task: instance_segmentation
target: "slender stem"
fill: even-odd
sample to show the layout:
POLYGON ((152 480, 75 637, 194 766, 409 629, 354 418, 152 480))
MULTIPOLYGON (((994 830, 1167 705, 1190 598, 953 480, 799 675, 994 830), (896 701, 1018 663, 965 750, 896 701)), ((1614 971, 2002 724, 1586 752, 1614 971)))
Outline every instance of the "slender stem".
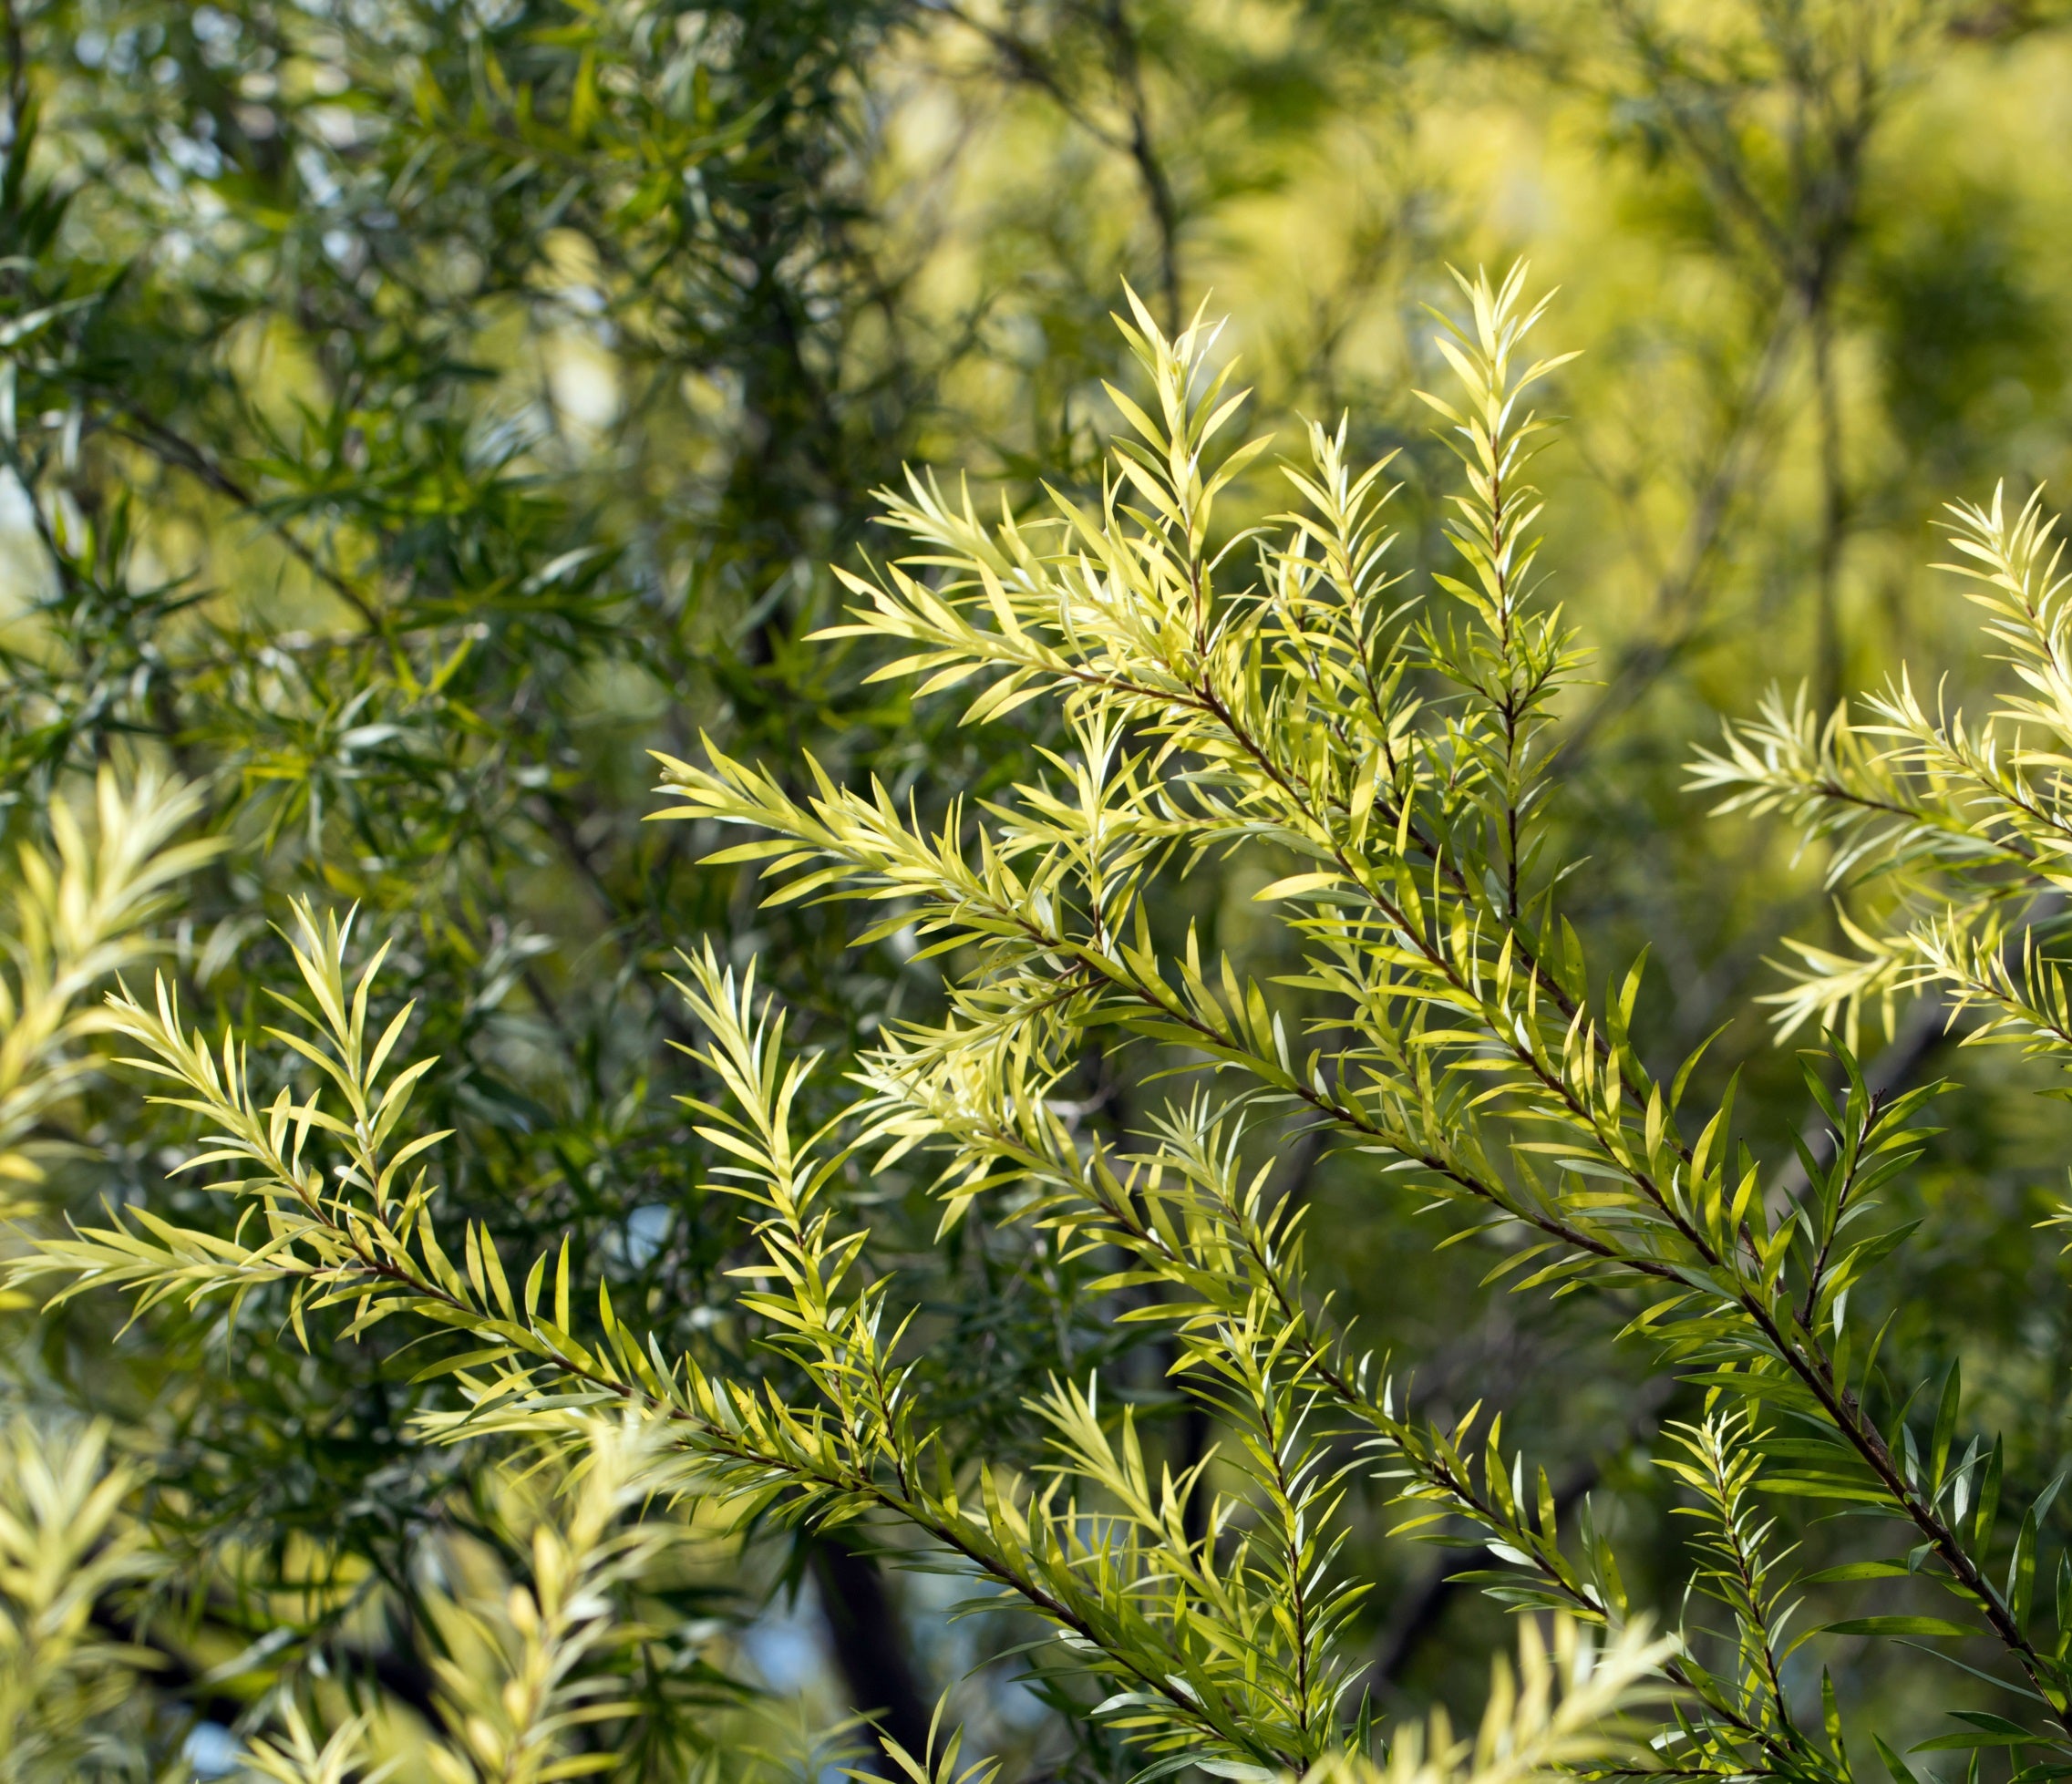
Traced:
POLYGON ((1150 126, 1149 99, 1142 74, 1140 46, 1124 11, 1124 0, 1108 0, 1102 15, 1110 38, 1118 77, 1126 96, 1129 126, 1129 150, 1143 187, 1157 234, 1163 327, 1170 337, 1179 333, 1182 311, 1181 286, 1179 254, 1179 211, 1170 180, 1156 146, 1150 126))
POLYGON ((1808 298, 1819 434, 1821 488, 1821 526, 1816 560, 1816 681, 1822 711, 1831 711, 1841 699, 1843 675, 1839 578, 1848 523, 1848 496, 1843 464, 1840 407, 1833 364, 1833 324, 1824 291, 1808 298))
POLYGON ((114 431, 167 462, 183 469, 203 484, 256 518, 267 519, 271 530, 291 554, 325 586, 356 612, 371 633, 387 633, 384 616, 370 599, 339 572, 321 560, 316 552, 285 524, 270 520, 257 496, 209 455, 138 407, 129 404, 121 411, 129 425, 115 427, 114 431))
POLYGON ((5 143, 0 146, 11 150, 21 137, 28 100, 27 83, 27 58, 17 0, 5 0, 0 5, 0 34, 4 34, 7 67, 6 75, 7 112, 5 143))

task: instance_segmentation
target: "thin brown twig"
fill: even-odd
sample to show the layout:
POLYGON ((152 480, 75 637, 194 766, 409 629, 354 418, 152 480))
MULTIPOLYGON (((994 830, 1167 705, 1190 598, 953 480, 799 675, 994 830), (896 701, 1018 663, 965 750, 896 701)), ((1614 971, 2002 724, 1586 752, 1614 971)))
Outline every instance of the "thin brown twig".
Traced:
POLYGON ((327 588, 356 611, 371 633, 386 632, 384 614, 362 591, 320 558, 316 552, 283 521, 267 514, 260 498, 206 452, 134 405, 124 404, 119 410, 127 424, 117 423, 112 431, 191 475, 255 518, 263 521, 290 553, 327 588))

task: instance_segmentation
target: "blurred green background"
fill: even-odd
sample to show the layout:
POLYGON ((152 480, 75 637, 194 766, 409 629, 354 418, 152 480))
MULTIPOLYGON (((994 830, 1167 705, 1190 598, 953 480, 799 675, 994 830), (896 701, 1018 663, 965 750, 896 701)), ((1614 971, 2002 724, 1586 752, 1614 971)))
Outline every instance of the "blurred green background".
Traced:
MULTIPOLYGON (((982 733, 866 679, 873 662, 807 637, 838 611, 831 566, 875 551, 871 490, 926 463, 992 504, 1098 479, 1123 280, 1169 325, 1207 307, 1267 432, 1345 416, 1366 453, 1395 451, 1401 571, 1437 564, 1449 461, 1413 391, 1441 375, 1425 308, 1459 300, 1447 269, 1529 261, 1543 290, 1562 428, 1541 459, 1550 588, 1596 653, 1561 759, 1559 823, 1593 960, 1652 950, 1644 1031, 1667 1061, 1726 1024, 1702 1070, 1714 1095, 1736 1068, 1762 1155, 1780 1169, 1806 1104, 1762 1009, 1780 933, 1836 937, 1824 869, 1772 828, 1710 818, 1681 788, 1691 750, 1778 682, 1823 706, 1899 668, 1962 705, 1994 680, 1962 600, 1934 571, 1942 503, 2060 482, 2072 438, 2072 19, 2048 0, 9 0, 0 13, 8 151, 0 193, 0 819, 26 838, 98 761, 154 757, 202 781, 232 851, 186 896, 173 960, 203 1018, 256 1029, 286 954, 267 926, 310 893, 399 942, 392 994, 418 997, 450 1194, 523 1249, 573 1231, 583 1269, 683 1343, 739 1347, 724 1275, 742 1231, 706 1198, 667 964, 707 937, 763 968, 834 1053, 931 1001, 934 970, 899 940, 847 951, 841 907, 761 912, 750 881, 696 864, 712 837, 648 826, 649 748, 690 754, 701 732, 803 777, 802 752, 932 807, 1022 774, 1046 726, 1041 703, 982 733)), ((401 1429, 425 1387, 379 1350, 233 1344, 222 1322, 161 1310, 135 1327, 90 1300, 50 1317, 7 1312, 7 1392, 26 1405, 108 1412, 153 1472, 151 1513, 180 1563, 147 1630, 165 1661, 139 1738, 205 1770, 212 1727, 341 1677, 387 1705, 398 1742, 427 1688, 411 1601, 428 1548, 456 1526, 496 1542, 467 1453, 426 1457, 401 1429)), ((944 1688, 1019 1777, 1128 1775, 990 1656, 1023 1632, 943 1617, 956 1587, 842 1546, 715 1530, 710 1573, 678 1593, 678 1666, 652 1681, 655 1778, 696 1747, 744 1769, 863 1701, 912 1717, 944 1688)), ((1437 1409, 1493 1400, 1567 1495, 1584 1494, 1672 1579, 1676 1535, 1645 1454, 1661 1420, 1687 1413, 1604 1304, 1506 1298, 1369 1173, 1291 1140, 1280 1168, 1311 1199, 1320 1267, 1437 1409)), ((2009 1434, 2010 1501, 2058 1469, 2069 1351, 2049 1210, 2063 1118, 2002 1058, 1936 1105, 1947 1130, 1912 1190, 1926 1224, 1895 1273, 1893 1347, 1924 1372, 1957 1355, 2009 1434)), ((859 1184, 882 1263, 906 1266, 931 1308, 929 1366, 962 1393, 974 1447, 1026 1443, 1027 1384, 1137 1342, 1026 1234, 973 1230, 941 1258, 917 1184, 859 1184)), ((1502 1619, 1400 1542, 1371 1491, 1357 1510, 1378 1698, 1473 1708, 1502 1619)), ((118 1078, 72 1112, 38 1221, 124 1199, 200 1210, 164 1173, 180 1132, 118 1078)), ((1275 940, 1250 903, 1265 865, 1199 872, 1173 916, 1263 970, 1275 940)), ((1899 1654, 1839 1676, 1845 1709, 1907 1735, 1921 1718, 1899 1654)), ((1861 1045, 1901 1077, 1967 1067, 1906 1015, 1861 1045)), ((1177 1458, 1201 1449, 1149 1351, 1118 1360, 1177 1458)), ((1127 1058, 1088 1061, 1089 1096, 1121 1121, 1137 1090, 1127 1058)), ((1283 500, 1262 469, 1240 505, 1266 515, 1283 500)))

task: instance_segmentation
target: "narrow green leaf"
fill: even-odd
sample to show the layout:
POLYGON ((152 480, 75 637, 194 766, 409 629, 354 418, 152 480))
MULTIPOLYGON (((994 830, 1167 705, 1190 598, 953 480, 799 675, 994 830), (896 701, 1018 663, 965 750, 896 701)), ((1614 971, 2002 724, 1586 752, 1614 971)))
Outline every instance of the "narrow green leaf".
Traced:
POLYGON ((1930 1464, 1930 1491, 1932 1496, 1940 1491, 1944 1479, 1950 1449, 1956 1425, 1962 1395, 1961 1361, 1953 1359, 1945 1378, 1940 1399, 1931 1447, 1930 1464))
POLYGON ((1851 1619, 1823 1625, 1819 1633, 1879 1636, 1921 1635, 1952 1637, 1968 1637, 1981 1633, 1977 1627, 1931 1616, 1906 1614, 1891 1614, 1851 1619))
POLYGON ((2023 1519, 2011 1562, 2005 1595, 2013 1619, 2017 1628, 2026 1630, 2035 1583, 2036 1545, 2038 1534, 2036 1510, 2033 1505, 2023 1519))

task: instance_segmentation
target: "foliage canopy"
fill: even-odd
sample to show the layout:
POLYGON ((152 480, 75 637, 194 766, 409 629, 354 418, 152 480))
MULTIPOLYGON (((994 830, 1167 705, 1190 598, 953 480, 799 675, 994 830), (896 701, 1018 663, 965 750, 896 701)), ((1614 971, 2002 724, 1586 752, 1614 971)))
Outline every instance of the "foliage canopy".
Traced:
POLYGON ((5 11, 6 160, 0 183, 0 526, 12 545, 0 654, 10 974, 0 978, 6 1432, 0 1448, 0 1775, 550 1778, 1209 1776, 1490 1784, 1550 1774, 2046 1779, 2072 1763, 2063 1418, 2072 1336, 2050 1245, 2063 1147, 2047 1110, 2072 1029, 2060 958, 2068 592, 2042 497, 1951 508, 1941 553, 1913 537, 1941 500, 2061 459, 2039 124, 2009 98, 2057 67, 2051 19, 1940 5, 1167 9, 1132 0, 936 4, 27 0, 5 11), (1529 238, 1568 285, 1554 356, 1516 251, 1529 238), (1942 555, 1986 613, 1978 641, 1912 562, 1942 555), (1933 1082, 1939 1047, 2005 1042, 2000 1070, 1933 1082), (1533 154, 1559 221, 1497 222, 1533 154), (1259 390, 1193 300, 1215 278, 1259 390), (1434 1711, 1493 1684, 1475 1741, 1434 1711), (1516 270, 1443 287, 1445 261, 1516 270))

